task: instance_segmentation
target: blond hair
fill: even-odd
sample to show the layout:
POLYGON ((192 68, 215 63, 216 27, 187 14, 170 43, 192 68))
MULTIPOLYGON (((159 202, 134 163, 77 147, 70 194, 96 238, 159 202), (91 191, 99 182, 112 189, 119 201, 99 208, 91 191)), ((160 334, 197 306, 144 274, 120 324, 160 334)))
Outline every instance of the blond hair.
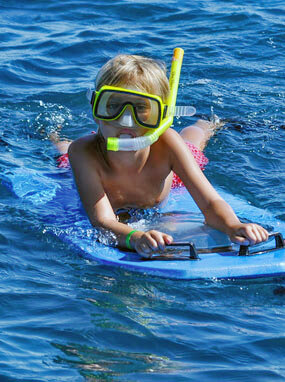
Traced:
POLYGON ((97 76, 95 86, 98 91, 103 85, 118 86, 129 86, 137 88, 142 91, 160 96, 165 103, 169 95, 169 83, 167 78, 165 65, 153 59, 137 55, 118 55, 110 60, 102 67, 97 76))

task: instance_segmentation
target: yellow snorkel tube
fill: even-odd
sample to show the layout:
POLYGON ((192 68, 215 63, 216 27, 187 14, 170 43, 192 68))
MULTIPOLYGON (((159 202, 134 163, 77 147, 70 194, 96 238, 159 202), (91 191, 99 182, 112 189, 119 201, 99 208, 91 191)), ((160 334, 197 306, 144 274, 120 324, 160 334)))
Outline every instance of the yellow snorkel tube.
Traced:
POLYGON ((176 101, 179 83, 180 74, 183 60, 184 50, 180 48, 175 48, 173 54, 171 69, 169 80, 170 89, 170 93, 169 97, 167 101, 168 108, 166 117, 162 121, 159 127, 153 131, 151 130, 147 132, 144 136, 136 138, 119 138, 109 137, 107 141, 107 150, 116 151, 136 151, 145 148, 149 146, 158 140, 161 135, 172 125, 175 112, 176 101))

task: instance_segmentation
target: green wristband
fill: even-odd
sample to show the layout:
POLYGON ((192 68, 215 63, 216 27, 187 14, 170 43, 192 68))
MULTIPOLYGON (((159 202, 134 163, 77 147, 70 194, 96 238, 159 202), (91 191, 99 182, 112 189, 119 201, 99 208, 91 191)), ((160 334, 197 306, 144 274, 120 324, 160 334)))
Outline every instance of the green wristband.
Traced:
POLYGON ((126 237, 125 244, 126 242, 126 246, 128 249, 132 249, 131 245, 130 244, 130 240, 132 235, 136 232, 138 232, 137 230, 133 230, 131 231, 130 231, 126 237))

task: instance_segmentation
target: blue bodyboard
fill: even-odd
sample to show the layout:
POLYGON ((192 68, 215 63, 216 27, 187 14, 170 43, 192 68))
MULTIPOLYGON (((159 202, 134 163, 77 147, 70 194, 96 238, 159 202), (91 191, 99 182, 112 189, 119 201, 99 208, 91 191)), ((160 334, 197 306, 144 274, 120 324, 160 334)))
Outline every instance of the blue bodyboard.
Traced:
MULTIPOLYGON (((83 210, 74 186, 71 175, 61 178, 52 174, 22 168, 7 172, 2 177, 2 182, 24 202, 32 203, 36 206, 45 206, 44 211, 50 211, 50 215, 46 214, 43 218, 43 225, 46 221, 46 230, 58 237, 81 255, 86 258, 104 265, 120 267, 126 270, 138 272, 161 277, 186 280, 211 278, 218 279, 253 278, 262 277, 285 276, 285 248, 279 249, 274 249, 274 241, 267 242, 258 246, 258 251, 264 251, 259 254, 244 256, 239 256, 239 246, 233 245, 225 234, 209 227, 203 223, 203 217, 193 200, 184 188, 172 191, 168 201, 164 207, 152 214, 143 215, 130 223, 132 227, 143 230, 156 229, 171 234, 176 242, 192 241, 199 253, 199 260, 190 259, 188 248, 172 248, 163 254, 159 254, 148 260, 143 259, 138 254, 102 244, 96 240, 95 230, 91 226, 83 210)), ((241 198, 229 194, 221 189, 217 188, 218 192, 232 207, 240 218, 261 224, 271 231, 285 232, 285 223, 274 218, 270 212, 254 207, 241 198)))

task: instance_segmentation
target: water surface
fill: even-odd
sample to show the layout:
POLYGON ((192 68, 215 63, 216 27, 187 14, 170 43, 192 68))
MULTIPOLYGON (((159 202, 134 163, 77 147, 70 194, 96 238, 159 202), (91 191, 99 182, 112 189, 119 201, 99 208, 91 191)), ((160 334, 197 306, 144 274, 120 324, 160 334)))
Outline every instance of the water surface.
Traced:
MULTIPOLYGON (((213 183, 263 209, 270 211, 277 218, 285 221, 285 169, 284 154, 285 136, 284 107, 284 43, 285 9, 282 1, 197 1, 192 4, 186 1, 63 1, 0 1, 0 152, 1 173, 26 168, 42 172, 46 171, 65 182, 68 175, 55 167, 55 152, 46 136, 60 124, 63 136, 74 139, 95 129, 85 95, 87 87, 92 87, 98 68, 117 53, 137 53, 164 60, 169 68, 173 48, 180 45, 185 51, 178 100, 178 104, 190 104, 196 106, 198 117, 210 118, 212 113, 226 121, 225 127, 214 136, 205 152, 211 161, 205 173, 213 183)), ((98 266, 81 258, 66 245, 46 232, 42 218, 50 215, 43 205, 37 206, 17 198, 3 183, 0 187, 0 227, 1 265, 0 371, 1 381, 181 381, 284 381, 284 279, 264 279, 248 281, 205 281, 183 282, 141 276, 116 269, 98 266)), ((176 131, 196 120, 192 118, 175 120, 176 131)), ((56 224, 56 213, 48 224, 56 224)), ((66 214, 73 214, 70 205, 66 214)))

